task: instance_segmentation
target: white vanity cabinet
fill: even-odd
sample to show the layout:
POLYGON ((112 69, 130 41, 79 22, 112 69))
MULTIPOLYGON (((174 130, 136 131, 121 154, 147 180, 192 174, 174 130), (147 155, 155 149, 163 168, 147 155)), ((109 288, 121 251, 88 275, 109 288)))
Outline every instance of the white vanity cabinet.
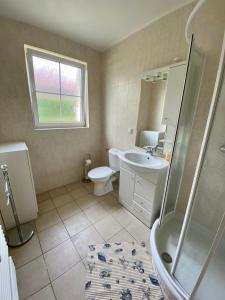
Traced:
POLYGON ((159 214, 163 196, 166 174, 165 170, 142 172, 138 172, 133 170, 129 165, 122 161, 121 162, 120 175, 119 196, 119 200, 124 207, 125 207, 141 221, 147 226, 151 227, 159 214))
POLYGON ((133 173, 126 169, 120 169, 120 201, 124 206, 128 208, 133 206, 133 200, 134 186, 134 182, 135 176, 133 173))

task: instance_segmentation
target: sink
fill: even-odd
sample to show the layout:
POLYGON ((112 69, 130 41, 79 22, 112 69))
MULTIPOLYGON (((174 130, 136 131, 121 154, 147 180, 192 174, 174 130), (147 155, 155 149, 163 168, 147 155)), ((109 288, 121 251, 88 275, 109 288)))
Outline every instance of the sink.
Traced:
POLYGON ((153 156, 147 153, 140 151, 130 150, 128 151, 122 152, 120 155, 120 159, 125 162, 131 167, 140 170, 138 171, 155 170, 160 170, 168 167, 168 163, 165 159, 158 157, 153 156))

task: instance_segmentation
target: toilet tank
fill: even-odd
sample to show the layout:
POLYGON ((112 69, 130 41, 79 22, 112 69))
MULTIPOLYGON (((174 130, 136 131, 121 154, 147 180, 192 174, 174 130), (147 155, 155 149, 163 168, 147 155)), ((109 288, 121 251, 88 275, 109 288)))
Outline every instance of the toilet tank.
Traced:
POLYGON ((111 148, 108 153, 109 157, 109 165, 111 169, 115 171, 119 171, 120 169, 120 161, 119 154, 121 151, 119 149, 111 148))

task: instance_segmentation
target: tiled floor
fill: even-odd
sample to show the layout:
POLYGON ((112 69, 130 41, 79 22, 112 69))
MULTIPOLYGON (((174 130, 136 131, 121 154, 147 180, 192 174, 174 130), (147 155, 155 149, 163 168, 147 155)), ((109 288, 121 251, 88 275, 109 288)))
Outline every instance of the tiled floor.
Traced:
POLYGON ((94 244, 108 242, 117 242, 141 240, 147 241, 149 237, 149 229, 145 226, 126 210, 121 206, 117 199, 118 192, 117 188, 110 194, 100 197, 95 197, 92 193, 92 184, 85 184, 80 182, 67 185, 42 194, 38 196, 39 213, 39 217, 36 221, 36 234, 27 244, 19 248, 11 248, 10 251, 17 269, 17 276, 20 299, 39 300, 50 300, 54 299, 61 300, 84 300, 85 260, 87 253, 89 244, 94 244))

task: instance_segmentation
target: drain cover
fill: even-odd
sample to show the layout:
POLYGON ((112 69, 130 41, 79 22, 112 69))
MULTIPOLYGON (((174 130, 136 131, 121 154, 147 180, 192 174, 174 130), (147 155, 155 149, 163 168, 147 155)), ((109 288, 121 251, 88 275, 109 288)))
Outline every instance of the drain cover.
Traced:
POLYGON ((172 258, 169 253, 165 252, 163 252, 161 256, 164 262, 168 263, 168 264, 172 263, 172 258))

